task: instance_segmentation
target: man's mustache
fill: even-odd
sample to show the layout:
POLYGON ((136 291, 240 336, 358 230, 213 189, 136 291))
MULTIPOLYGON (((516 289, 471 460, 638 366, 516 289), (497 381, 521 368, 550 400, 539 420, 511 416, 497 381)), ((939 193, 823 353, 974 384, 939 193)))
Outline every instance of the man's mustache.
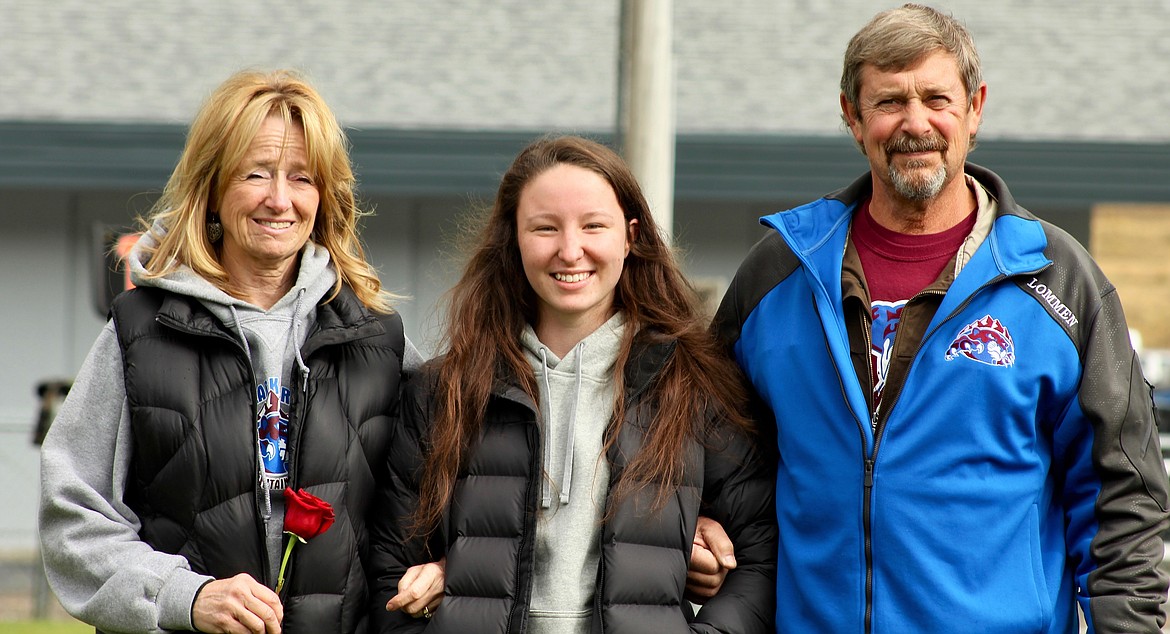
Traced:
POLYGON ((925 137, 900 136, 885 144, 884 148, 887 154, 902 153, 907 153, 928 152, 932 151, 945 152, 949 149, 949 145, 946 140, 940 137, 934 135, 925 137))

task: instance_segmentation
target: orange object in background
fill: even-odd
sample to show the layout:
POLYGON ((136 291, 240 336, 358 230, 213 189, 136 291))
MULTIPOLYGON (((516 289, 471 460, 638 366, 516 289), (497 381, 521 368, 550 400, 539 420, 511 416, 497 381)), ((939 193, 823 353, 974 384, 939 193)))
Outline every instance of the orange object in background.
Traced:
POLYGON ((122 290, 128 290, 136 287, 131 281, 131 276, 128 268, 125 264, 125 260, 131 249, 138 240, 142 233, 133 233, 124 235, 118 238, 115 247, 115 252, 118 259, 118 263, 123 272, 124 285, 122 290))

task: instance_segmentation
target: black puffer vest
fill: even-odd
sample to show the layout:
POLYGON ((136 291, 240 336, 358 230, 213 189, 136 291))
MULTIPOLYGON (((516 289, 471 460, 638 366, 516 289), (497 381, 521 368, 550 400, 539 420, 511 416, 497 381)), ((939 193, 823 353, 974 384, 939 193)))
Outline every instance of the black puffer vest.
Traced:
MULTIPOLYGON (((152 288, 139 288, 117 297, 111 310, 122 350, 133 437, 133 458, 124 498, 142 520, 141 538, 157 550, 184 556, 195 571, 222 579, 244 572, 271 587, 257 488, 258 464, 254 394, 257 383, 239 339, 195 299, 152 288)), ((332 504, 337 520, 329 530, 293 550, 282 595, 285 634, 365 633, 368 595, 364 571, 369 543, 365 520, 376 485, 373 466, 384 464, 391 430, 396 424, 404 338, 400 317, 369 313, 347 286, 335 299, 317 307, 316 324, 301 351, 310 372, 306 386, 296 381, 288 430, 289 487, 304 489, 332 504)))
MULTIPOLYGON (((626 420, 606 456, 611 472, 607 509, 613 516, 601 528, 599 570, 581 572, 596 577, 592 632, 598 634, 646 632, 722 632, 732 634, 767 634, 773 631, 777 534, 774 512, 774 461, 766 447, 727 426, 707 420, 707 437, 686 446, 685 470, 680 487, 662 509, 652 513, 654 487, 642 488, 617 505, 612 488, 641 447, 654 413, 654 383, 676 348, 672 340, 640 334, 625 368, 626 420), (738 566, 728 576, 721 592, 696 615, 684 597, 685 578, 697 520, 701 513, 721 523, 733 540, 738 566)), ((535 539, 542 473, 542 442, 537 405, 518 387, 500 381, 489 399, 482 429, 457 480, 446 518, 428 552, 418 540, 408 540, 407 520, 417 504, 418 476, 425 461, 437 383, 436 373, 423 369, 404 390, 402 426, 397 429, 386 466, 391 476, 371 520, 374 604, 383 603, 396 593, 398 581, 407 568, 446 555, 446 597, 431 619, 413 619, 401 612, 373 612, 371 633, 427 632, 431 634, 489 632, 526 634, 535 565, 535 539)))

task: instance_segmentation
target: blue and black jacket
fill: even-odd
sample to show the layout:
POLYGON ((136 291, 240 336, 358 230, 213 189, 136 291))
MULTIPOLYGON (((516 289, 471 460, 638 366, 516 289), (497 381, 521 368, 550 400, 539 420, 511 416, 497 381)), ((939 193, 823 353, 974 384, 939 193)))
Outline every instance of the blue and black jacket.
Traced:
POLYGON ((869 193, 870 174, 827 198, 761 219, 772 230, 749 252, 722 302, 714 324, 774 418, 779 461, 775 503, 780 531, 777 594, 777 631, 873 634, 956 631, 989 633, 1076 632, 1078 603, 1092 632, 1159 632, 1168 581, 1156 568, 1164 549, 1159 533, 1167 523, 1167 475, 1160 457, 1151 394, 1134 354, 1116 291, 1077 241, 1018 206, 996 174, 969 163, 965 168, 999 204, 990 233, 937 301, 937 308, 908 360, 903 384, 876 419, 851 357, 850 322, 867 318, 860 307, 847 312, 842 295, 842 262, 854 210, 869 193))

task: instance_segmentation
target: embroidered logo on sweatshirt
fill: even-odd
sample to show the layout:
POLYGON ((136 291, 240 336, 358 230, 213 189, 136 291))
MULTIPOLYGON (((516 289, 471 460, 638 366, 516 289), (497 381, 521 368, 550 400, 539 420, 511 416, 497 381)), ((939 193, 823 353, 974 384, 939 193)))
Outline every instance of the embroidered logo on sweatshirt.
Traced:
POLYGON ((945 356, 946 362, 962 357, 992 366, 1013 366, 1015 361, 1014 342, 1006 327, 997 319, 988 315, 965 326, 949 346, 945 356))

